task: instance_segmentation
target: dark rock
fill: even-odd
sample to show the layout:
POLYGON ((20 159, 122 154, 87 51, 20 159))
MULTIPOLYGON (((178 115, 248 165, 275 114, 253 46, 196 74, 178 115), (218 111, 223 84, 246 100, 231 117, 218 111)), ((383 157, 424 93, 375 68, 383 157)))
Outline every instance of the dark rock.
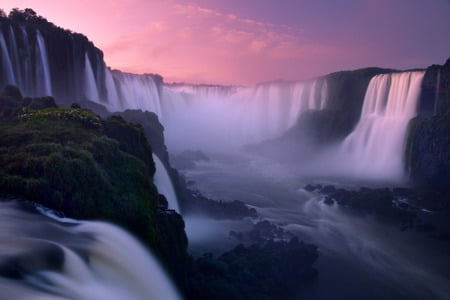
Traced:
POLYGON ((244 236, 245 235, 241 232, 237 232, 232 230, 232 231, 229 232, 229 235, 232 237, 236 238, 238 240, 242 240, 244 236))
POLYGON ((450 233, 448 232, 439 232, 435 233, 431 235, 434 239, 447 242, 450 242, 450 233))
POLYGON ((442 194, 433 200, 431 197, 426 197, 430 201, 428 205, 433 206, 438 209, 450 209, 450 184, 450 135, 450 59, 442 66, 433 65, 429 67, 426 72, 422 84, 422 90, 419 101, 419 115, 410 121, 408 128, 408 136, 405 153, 405 165, 414 183, 423 190, 427 189, 432 190, 437 194, 442 194))
POLYGON ((310 184, 308 184, 303 188, 308 191, 312 191, 316 190, 316 187, 310 184))
POLYGON ((168 202, 165 196, 161 194, 159 194, 158 197, 158 205, 159 209, 166 210, 168 209, 168 202))
POLYGON ((195 261, 193 271, 189 277, 190 285, 189 298, 201 300, 206 299, 238 299, 294 299, 299 285, 302 281, 314 279, 317 272, 311 267, 318 257, 317 247, 299 241, 294 238, 287 242, 282 241, 278 242, 269 241, 263 245, 254 245, 247 247, 240 245, 215 259, 210 256, 206 256, 199 258, 195 261))
POLYGON ((262 245, 268 241, 275 240, 282 240, 286 241, 291 239, 293 236, 290 232, 286 231, 282 228, 266 220, 257 222, 253 226, 253 228, 245 232, 240 232, 230 231, 230 236, 235 238, 243 243, 248 244, 255 244, 262 245))
POLYGON ((191 169, 195 168, 195 164, 196 162, 205 161, 210 161, 209 157, 202 152, 197 150, 198 151, 187 150, 173 157, 172 160, 175 167, 179 169, 191 169))
POLYGON ((437 229, 435 225, 427 223, 420 223, 416 225, 415 230, 421 232, 427 232, 427 233, 435 231, 437 229))
MULTIPOLYGON (((419 116, 410 121, 408 132, 409 132, 405 157, 406 162, 411 178, 415 181, 416 185, 425 188, 433 189, 445 193, 450 194, 450 160, 450 115, 442 116, 419 116)), ((448 200, 447 203, 442 203, 445 207, 450 207, 448 200)))
POLYGON ((321 193, 328 194, 334 193, 336 190, 337 189, 333 186, 331 185, 328 185, 324 186, 321 190, 320 189, 321 193))
POLYGON ((8 96, 0 96, 0 121, 11 121, 16 119, 22 108, 20 102, 13 98, 8 96))
POLYGON ((45 97, 29 98, 25 98, 24 101, 24 106, 29 109, 36 110, 48 108, 56 108, 57 106, 53 97, 47 96, 45 97))
POLYGON ((326 198, 325 196, 324 202, 325 204, 330 206, 334 204, 334 200, 331 198, 327 196, 326 198))
POLYGON ((23 98, 19 88, 13 85, 6 85, 3 89, 1 94, 0 95, 1 96, 6 97, 10 97, 18 102, 22 101, 23 98))
POLYGON ((172 210, 165 210, 159 209, 156 216, 156 225, 158 240, 156 248, 155 246, 157 255, 162 259, 162 261, 167 268, 170 274, 174 277, 180 288, 184 288, 188 259, 187 251, 188 241, 185 231, 185 224, 183 218, 176 212, 172 210))
POLYGON ((191 214, 204 215, 220 219, 241 219, 247 217, 256 217, 257 213, 255 209, 247 207, 247 205, 241 201, 235 200, 230 202, 220 201, 216 201, 205 197, 198 193, 190 195, 189 201, 185 207, 185 212, 191 214))

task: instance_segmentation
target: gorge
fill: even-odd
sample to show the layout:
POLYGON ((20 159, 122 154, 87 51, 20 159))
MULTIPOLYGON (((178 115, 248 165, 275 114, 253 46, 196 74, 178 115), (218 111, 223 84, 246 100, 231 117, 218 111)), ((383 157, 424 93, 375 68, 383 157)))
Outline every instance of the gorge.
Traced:
MULTIPOLYGON (((300 299, 445 299, 450 292, 448 284, 449 189, 449 142, 450 59, 443 65, 420 70, 398 70, 374 68, 337 72, 306 81, 277 81, 248 86, 197 85, 184 83, 165 83, 161 75, 128 73, 106 67, 102 52, 83 35, 66 31, 40 17, 23 15, 23 19, 0 17, 0 86, 5 91, 1 98, 2 144, 0 195, 14 196, 14 201, 1 201, 4 227, 14 227, 24 223, 25 239, 0 247, 0 287, 8 288, 7 297, 42 299, 49 295, 56 299, 89 299, 93 295, 113 295, 117 299, 154 297, 164 299, 177 299, 180 295, 192 299, 251 299, 257 297, 300 299), (269 258, 260 257, 262 267, 278 264, 283 272, 257 294, 259 278, 246 280, 248 275, 232 271, 243 267, 234 261, 240 261, 254 273, 264 273, 251 263, 258 252, 267 254, 269 258), (46 211, 43 216, 18 209, 17 198, 34 201, 72 218, 91 221, 69 221, 46 211), (155 259, 118 228, 91 220, 104 220, 125 227, 155 253, 155 259), (194 201, 218 206, 216 215, 189 213, 194 201), (47 241, 41 258, 25 251, 35 238, 47 241), (9 263, 19 264, 20 277, 26 283, 12 282, 9 263), (92 290, 76 291, 75 286, 80 279, 90 282, 92 290), (40 228, 56 228, 53 236, 46 236, 40 228), (57 104, 44 105, 46 96, 52 96, 57 104), (284 261, 266 262, 275 254, 284 261), (296 267, 300 275, 289 269, 289 263, 296 267), (302 279, 292 283, 291 273, 302 279), (11 86, 16 86, 21 93, 20 98, 11 86), (231 213, 222 213, 234 203, 231 213), (243 212, 239 217, 229 217, 238 211, 243 212), (158 266, 159 258, 167 273, 158 266)), ((4 241, 16 233, 1 230, 4 241)))

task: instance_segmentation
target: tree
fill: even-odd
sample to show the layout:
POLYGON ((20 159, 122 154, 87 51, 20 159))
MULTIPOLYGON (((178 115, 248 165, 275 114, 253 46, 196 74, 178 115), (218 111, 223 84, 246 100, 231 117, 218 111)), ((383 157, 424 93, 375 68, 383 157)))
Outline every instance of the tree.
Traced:
POLYGON ((33 9, 29 8, 25 8, 24 10, 20 10, 19 8, 13 8, 10 12, 8 16, 11 20, 18 22, 33 21, 40 20, 44 19, 42 17, 37 15, 37 14, 33 9))

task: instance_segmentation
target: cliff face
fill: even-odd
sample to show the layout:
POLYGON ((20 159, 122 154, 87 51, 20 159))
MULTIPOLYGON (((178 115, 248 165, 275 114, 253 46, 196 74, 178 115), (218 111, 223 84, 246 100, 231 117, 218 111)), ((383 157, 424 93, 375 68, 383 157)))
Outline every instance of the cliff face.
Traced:
MULTIPOLYGON (((422 92, 419 104, 419 110, 420 114, 410 122, 408 133, 408 139, 405 156, 406 166, 412 179, 419 185, 429 188, 436 189, 445 193, 449 193, 450 171, 450 113, 449 109, 450 105, 450 59, 442 66, 432 66, 427 69, 422 86, 422 92)), ((444 205, 449 206, 449 202, 444 205)))
POLYGON ((278 138, 260 143, 259 145, 250 146, 249 148, 270 156, 277 152, 277 157, 283 156, 284 159, 297 161, 301 157, 314 157, 318 149, 324 146, 330 145, 341 142, 344 138, 352 132, 360 118, 365 96, 370 80, 376 75, 396 72, 392 69, 370 68, 358 69, 360 70, 335 72, 324 76, 327 88, 325 106, 323 109, 311 110, 307 110, 300 115, 295 125, 278 138), (279 145, 289 145, 285 147, 279 145), (282 155, 279 154, 281 150, 282 155))
MULTIPOLYGON (((97 106, 103 106, 109 110, 122 110, 121 103, 126 96, 127 90, 120 81, 127 74, 119 71, 113 72, 105 64, 102 51, 97 48, 83 35, 59 28, 42 17, 38 16, 32 11, 22 11, 16 10, 7 17, 0 17, 0 89, 9 84, 17 86, 25 96, 53 96, 58 104, 66 107, 75 102, 90 105, 94 102, 97 106)), ((162 85, 162 77, 158 75, 146 74, 145 76, 157 93, 162 85)))
POLYGON ((102 78, 103 53, 92 44, 85 36, 65 30, 54 25, 43 18, 25 13, 17 13, 7 18, 0 18, 0 29, 4 39, 6 53, 1 53, 5 57, 7 53, 12 67, 7 66, 4 58, 3 63, 3 72, 0 72, 0 82, 17 85, 26 96, 54 96, 62 105, 82 100, 83 77, 85 58, 88 57, 95 73, 102 78), (51 58, 47 60, 44 56, 51 58), (51 94, 48 94, 50 88, 51 94))
POLYGON ((74 106, 68 109, 57 108, 52 97, 34 98, 22 98, 20 92, 9 85, 0 96, 0 194, 9 194, 31 200, 61 212, 71 218, 105 220, 122 226, 138 237, 162 259, 170 273, 176 277, 178 283, 182 285, 185 278, 187 255, 187 239, 184 229, 184 222, 180 215, 167 209, 162 205, 156 189, 152 182, 152 177, 155 171, 151 147, 147 141, 142 126, 127 122, 117 115, 103 120, 91 111, 74 106))
POLYGON ((357 123, 360 117, 366 91, 372 77, 380 74, 391 73, 395 71, 391 69, 371 68, 358 69, 360 70, 338 72, 330 74, 326 76, 328 88, 327 111, 322 112, 325 116, 323 122, 327 122, 328 133, 322 135, 334 139, 343 137, 349 134, 357 123))

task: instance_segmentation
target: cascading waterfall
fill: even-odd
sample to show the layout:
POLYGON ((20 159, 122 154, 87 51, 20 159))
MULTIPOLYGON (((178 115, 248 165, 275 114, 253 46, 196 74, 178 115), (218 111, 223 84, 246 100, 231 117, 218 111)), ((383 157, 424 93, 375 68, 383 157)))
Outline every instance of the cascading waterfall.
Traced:
POLYGON ((36 30, 36 38, 33 44, 30 42, 28 34, 24 27, 20 27, 20 38, 23 45, 23 49, 19 49, 15 31, 10 26, 8 32, 9 38, 7 43, 2 31, 0 29, 0 52, 2 57, 3 73, 4 82, 1 84, 10 84, 17 85, 24 95, 33 96, 37 96, 52 95, 52 84, 51 75, 45 41, 39 30, 36 30))
POLYGON ((153 154, 153 159, 155 163, 155 167, 156 169, 153 180, 154 180, 154 183, 158 189, 159 193, 164 195, 168 202, 168 207, 180 213, 177 196, 171 180, 169 175, 166 169, 161 161, 157 155, 153 154))
POLYGON ((100 102, 99 93, 94 72, 88 55, 89 54, 85 53, 84 79, 85 79, 84 91, 86 98, 90 100, 91 101, 98 103, 100 102))
POLYGON ((10 57, 8 49, 5 38, 2 31, 0 29, 0 47, 2 60, 3 72, 7 74, 2 75, 4 76, 6 81, 11 84, 16 84, 16 80, 14 72, 14 69, 12 65, 12 60, 10 57))
MULTIPOLYGON (((177 85, 160 85, 152 74, 138 75, 111 70, 97 60, 95 72, 87 51, 85 53, 82 74, 73 74, 83 79, 82 91, 78 91, 87 98, 106 107, 110 111, 122 111, 126 109, 138 109, 155 112, 165 128, 165 138, 171 152, 177 152, 188 149, 216 150, 227 150, 273 138, 281 135, 294 125, 305 111, 327 109, 327 83, 325 79, 318 79, 307 82, 288 83, 284 82, 261 84, 254 87, 240 87, 177 85)), ((359 124, 332 156, 338 156, 337 168, 356 175, 360 174, 395 177, 403 174, 402 159, 406 126, 408 121, 415 113, 415 107, 423 72, 405 72, 399 73, 380 75, 373 78, 368 87, 359 124)), ((31 29, 9 27, 5 30, 0 31, 0 51, 2 55, 2 79, 8 83, 17 84, 25 95, 39 96, 52 90, 52 79, 45 47, 45 40, 39 31, 35 31, 35 40, 31 29), (19 51, 18 46, 23 39, 24 48, 19 51)), ((77 95, 68 95, 70 99, 78 99, 77 95)))
POLYGON ((199 148, 209 150, 221 150, 239 147, 251 143, 257 143, 267 139, 276 137, 284 132, 296 123, 301 113, 310 109, 325 109, 326 95, 326 80, 318 79, 310 82, 260 84, 255 87, 178 86, 165 86, 162 97, 163 113, 163 124, 166 130, 167 143, 171 149, 178 150, 199 148))
POLYGON ((357 176, 362 176, 397 179, 404 177, 403 158, 407 126, 410 119, 415 116, 417 104, 424 72, 404 72, 398 73, 378 75, 371 79, 365 97, 360 119, 355 129, 342 143, 339 153, 339 160, 345 162, 345 166, 341 166, 343 170, 357 176))
POLYGON ((8 30, 9 38, 9 49, 10 59, 13 69, 13 73, 17 73, 17 76, 13 76, 20 80, 21 79, 21 75, 20 64, 19 66, 20 61, 18 57, 18 54, 16 50, 18 48, 17 45, 16 37, 14 33, 13 29, 10 25, 9 28, 9 32, 8 30))
POLYGON ((37 65, 36 72, 36 77, 39 82, 36 89, 38 94, 45 95, 47 96, 52 95, 51 82, 49 67, 48 58, 44 39, 39 31, 37 31, 36 36, 36 41, 37 41, 36 45, 37 47, 36 51, 37 59, 36 57, 37 65))
POLYGON ((110 108, 121 110, 130 109, 140 109, 146 111, 150 111, 156 113, 162 120, 161 101, 157 86, 151 75, 138 75, 116 71, 112 73, 116 80, 118 89, 120 94, 119 105, 114 105, 110 108))
POLYGON ((108 109, 112 111, 118 111, 123 110, 121 105, 120 104, 119 96, 116 84, 115 83, 113 76, 110 70, 110 69, 105 66, 104 68, 105 72, 105 80, 107 96, 109 105, 108 109))
POLYGON ((176 290, 154 257, 141 246, 137 241, 124 231, 112 225, 100 222, 80 221, 59 218, 44 209, 39 209, 48 216, 22 210, 17 202, 0 202, 0 238, 8 243, 0 243, 0 286, 2 299, 29 299, 33 300, 52 299, 56 300, 67 299, 110 299, 117 300, 140 299, 181 299, 176 290))
MULTIPOLYGON (((326 81, 321 79, 308 82, 261 84, 255 87, 236 87, 173 85, 159 86, 152 74, 138 75, 109 70, 99 59, 92 60, 87 50, 84 54, 84 65, 80 67, 81 74, 72 74, 77 78, 82 78, 81 90, 77 90, 75 95, 63 94, 69 100, 78 99, 81 94, 87 99, 102 105, 109 111, 122 111, 128 109, 138 109, 155 112, 165 127, 168 145, 175 151, 198 147, 204 149, 225 149, 234 148, 250 143, 257 143, 263 140, 276 137, 294 125, 303 111, 310 109, 324 109, 326 105, 326 81)), ((44 37, 37 29, 33 40, 33 31, 27 32, 23 26, 18 30, 14 30, 10 27, 8 40, 0 33, 0 41, 5 77, 6 83, 16 84, 24 95, 31 96, 51 95, 52 87, 52 79, 44 37), (25 49, 18 49, 17 35, 21 33, 25 49), (30 79, 27 74, 32 74, 30 79)))
POLYGON ((21 69, 23 75, 20 82, 19 88, 27 94, 31 94, 31 91, 33 91, 32 85, 33 81, 32 79, 31 50, 29 46, 28 45, 29 41, 28 40, 28 34, 25 28, 21 26, 22 42, 25 46, 26 44, 25 51, 25 55, 22 59, 21 69))

